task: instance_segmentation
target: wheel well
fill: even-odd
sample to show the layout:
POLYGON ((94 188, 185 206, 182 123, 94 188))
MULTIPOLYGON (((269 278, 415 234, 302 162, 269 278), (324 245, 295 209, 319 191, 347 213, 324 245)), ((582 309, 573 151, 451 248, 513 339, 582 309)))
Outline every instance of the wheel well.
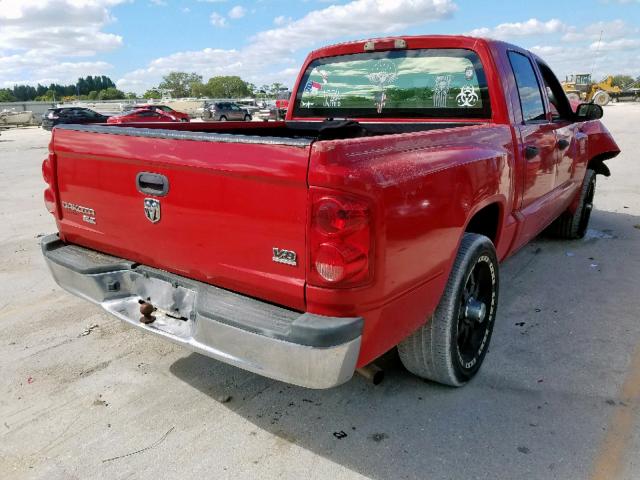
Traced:
POLYGON ((486 206, 475 214, 468 223, 465 232, 470 233, 475 233, 483 235, 487 237, 495 244, 497 239, 499 221, 500 207, 498 203, 494 203, 486 206))
POLYGON ((610 170, 603 162, 608 159, 615 157, 618 154, 614 152, 604 152, 594 157, 590 160, 588 164, 588 168, 594 170, 596 174, 600 174, 609 177, 610 175, 610 170))

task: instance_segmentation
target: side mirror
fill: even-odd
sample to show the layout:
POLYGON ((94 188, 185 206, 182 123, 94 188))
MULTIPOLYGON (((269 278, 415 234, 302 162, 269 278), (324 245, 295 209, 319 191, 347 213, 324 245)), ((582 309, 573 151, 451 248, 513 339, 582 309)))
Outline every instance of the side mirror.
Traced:
POLYGON ((583 103, 577 106, 576 112, 576 116, 579 121, 596 120, 602 118, 604 112, 601 106, 593 103, 583 103))

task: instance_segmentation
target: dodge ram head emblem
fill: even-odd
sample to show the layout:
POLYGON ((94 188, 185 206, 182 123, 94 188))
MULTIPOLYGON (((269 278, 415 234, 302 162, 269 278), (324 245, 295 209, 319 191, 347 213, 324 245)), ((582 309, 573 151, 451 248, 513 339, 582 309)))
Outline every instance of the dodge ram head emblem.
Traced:
POLYGON ((160 201, 155 199, 150 198, 146 198, 144 201, 144 210, 146 218, 152 223, 156 223, 160 221, 161 215, 160 205, 160 201))

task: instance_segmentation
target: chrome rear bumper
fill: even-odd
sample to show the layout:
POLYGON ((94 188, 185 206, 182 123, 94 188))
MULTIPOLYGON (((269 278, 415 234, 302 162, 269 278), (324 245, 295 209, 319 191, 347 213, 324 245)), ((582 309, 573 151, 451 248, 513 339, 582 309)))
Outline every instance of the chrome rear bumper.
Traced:
POLYGON ((363 318, 337 318, 297 312, 176 275, 60 241, 56 234, 42 239, 42 250, 54 278, 61 287, 76 295, 92 302, 129 324, 218 360, 267 377, 310 388, 328 388, 342 384, 352 377, 359 355, 363 318), (156 320, 150 324, 141 324, 140 301, 146 301, 158 308, 154 313, 156 320))

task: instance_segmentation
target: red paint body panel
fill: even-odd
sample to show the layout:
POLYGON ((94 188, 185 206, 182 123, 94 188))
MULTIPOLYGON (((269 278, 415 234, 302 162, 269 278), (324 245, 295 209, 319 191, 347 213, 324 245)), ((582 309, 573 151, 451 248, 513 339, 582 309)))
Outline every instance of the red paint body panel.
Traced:
MULTIPOLYGON (((364 315, 366 319, 361 359, 366 363, 395 345, 409 333, 423 323, 438 303, 463 231, 469 218, 482 207, 494 202, 499 203, 501 212, 510 212, 513 201, 510 190, 514 162, 511 131, 508 126, 481 125, 407 134, 317 143, 313 151, 309 169, 309 184, 317 186, 331 187, 369 197, 374 205, 376 250, 374 282, 364 288, 350 290, 326 289, 307 286, 307 308, 310 312, 323 314, 364 315), (400 310, 389 307, 397 302, 405 306, 400 310)), ((500 250, 502 239, 498 239, 500 250)))
POLYGON ((95 210, 96 225, 84 224, 79 215, 64 210, 58 222, 59 231, 67 241, 88 247, 281 304, 300 310, 304 309, 304 267, 293 267, 271 262, 273 246, 304 253, 307 195, 306 177, 309 149, 276 145, 254 145, 202 142, 109 135, 57 130, 55 137, 59 195, 62 201, 88 206, 95 210), (149 196, 136 190, 136 176, 140 171, 165 175, 169 182, 169 193, 161 199, 161 221, 153 225, 144 216, 143 199, 149 196), (288 202, 278 202, 278 208, 274 208, 274 200, 285 198, 288 202), (264 164, 264 157, 269 158, 268 169, 264 164))
MULTIPOLYGON (((600 121, 553 120, 545 93, 546 121, 524 123, 517 87, 507 54, 511 49, 530 57, 541 83, 540 59, 513 45, 468 37, 404 37, 408 48, 463 48, 474 50, 481 59, 488 82, 492 116, 488 119, 362 119, 362 123, 439 123, 439 129, 327 141, 315 140, 305 147, 264 143, 229 143, 100 134, 62 130, 54 131, 54 158, 45 168, 57 181, 57 188, 49 194, 49 206, 56 204, 59 231, 67 241, 100 250, 303 311, 334 316, 363 316, 365 323, 358 366, 365 365, 393 347, 427 320, 440 300, 461 239, 472 217, 490 204, 498 213, 494 242, 501 261, 518 249, 567 209, 573 208, 589 161, 614 157, 620 150, 600 121), (358 197, 369 204, 371 244, 369 277, 356 288, 319 287, 306 277, 312 266, 308 239, 312 223, 309 189, 318 187, 358 197), (154 226, 143 217, 142 194, 135 189, 135 175, 141 171, 163 174, 170 180, 170 193, 162 199, 162 221, 154 226), (97 225, 84 225, 75 214, 60 211, 60 200, 96 208, 97 225), (299 260, 296 267, 271 262, 272 247, 296 251, 299 260), (525 146, 536 146, 539 155, 525 159, 525 146), (466 126, 447 125, 466 121, 466 126)), ((288 136, 287 123, 204 122, 200 123, 140 123, 135 126, 153 129, 279 136, 288 136)), ((312 52, 304 62, 294 93, 308 64, 316 58, 364 52, 364 41, 331 46, 312 52)), ((287 122, 297 122, 289 108, 287 122)))

